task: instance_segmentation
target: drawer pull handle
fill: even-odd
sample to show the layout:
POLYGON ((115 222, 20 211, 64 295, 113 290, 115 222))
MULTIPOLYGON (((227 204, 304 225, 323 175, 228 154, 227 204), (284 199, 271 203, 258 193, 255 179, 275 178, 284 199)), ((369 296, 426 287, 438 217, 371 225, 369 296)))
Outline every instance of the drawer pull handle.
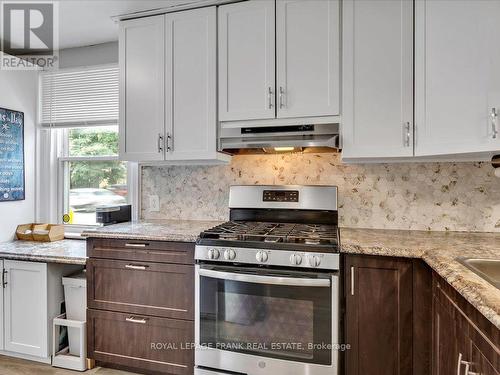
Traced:
POLYGON ((147 244, 141 243, 127 243, 126 242, 125 247, 142 248, 144 248, 148 245, 147 244))
POLYGON ((125 265, 125 268, 129 269, 140 270, 147 270, 145 269, 149 266, 143 265, 138 265, 129 264, 125 265))
POLYGON ((136 318, 132 316, 125 319, 128 322, 142 324, 146 324, 147 320, 148 319, 142 318, 136 318))

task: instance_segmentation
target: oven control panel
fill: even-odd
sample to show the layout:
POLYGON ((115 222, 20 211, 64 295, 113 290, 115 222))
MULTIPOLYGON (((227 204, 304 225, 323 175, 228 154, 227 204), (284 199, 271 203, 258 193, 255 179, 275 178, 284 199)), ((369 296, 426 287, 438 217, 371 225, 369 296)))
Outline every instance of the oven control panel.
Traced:
POLYGON ((263 190, 263 202, 299 202, 299 191, 295 190, 263 190))
POLYGON ((196 245, 195 252, 195 259, 199 261, 224 262, 243 264, 268 265, 272 266, 293 267, 312 269, 316 268, 320 269, 339 270, 339 263, 340 257, 338 253, 325 253, 303 252, 279 250, 274 251, 266 249, 242 248, 196 245))

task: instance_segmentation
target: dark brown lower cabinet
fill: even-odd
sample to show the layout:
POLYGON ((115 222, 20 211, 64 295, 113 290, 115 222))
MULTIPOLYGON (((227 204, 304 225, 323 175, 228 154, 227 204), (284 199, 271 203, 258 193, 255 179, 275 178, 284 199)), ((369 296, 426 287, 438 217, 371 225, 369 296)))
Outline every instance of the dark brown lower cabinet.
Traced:
POLYGON ((482 315, 438 275, 433 274, 433 318, 432 322, 433 330, 433 344, 432 353, 433 375, 500 375, 500 331, 482 315))
POLYGON ((451 306, 443 304, 437 299, 433 298, 433 311, 434 315, 433 320, 433 373, 436 375, 457 374, 457 364, 459 356, 463 355, 467 356, 468 351, 467 346, 467 332, 462 331, 468 327, 456 321, 457 317, 451 306))
POLYGON ((185 375, 193 375, 194 352, 186 338, 194 337, 194 327, 193 322, 180 320, 127 314, 89 309, 87 318, 89 345, 92 349, 91 355, 96 361, 118 365, 130 368, 137 368, 147 373, 161 373, 185 375))
POLYGON ((489 321, 451 286, 421 260, 373 256, 347 255, 344 262, 345 342, 351 345, 345 356, 345 375, 500 375, 500 330, 489 321))
POLYGON ((346 343, 351 344, 351 349, 346 352, 346 375, 404 375, 412 373, 413 307, 413 285, 412 260, 381 257, 349 255, 345 260, 345 294, 346 308, 345 325, 346 343))
POLYGON ((192 375, 194 370, 194 295, 194 243, 151 241, 99 239, 88 238, 87 243, 89 258, 87 265, 87 344, 88 357, 94 359, 99 365, 150 374, 192 375))
POLYGON ((112 260, 90 258, 87 264, 87 276, 90 280, 88 291, 88 304, 90 308, 115 311, 120 311, 171 318, 194 320, 194 297, 186 292, 194 289, 194 265, 187 265, 158 263, 139 261, 112 260))

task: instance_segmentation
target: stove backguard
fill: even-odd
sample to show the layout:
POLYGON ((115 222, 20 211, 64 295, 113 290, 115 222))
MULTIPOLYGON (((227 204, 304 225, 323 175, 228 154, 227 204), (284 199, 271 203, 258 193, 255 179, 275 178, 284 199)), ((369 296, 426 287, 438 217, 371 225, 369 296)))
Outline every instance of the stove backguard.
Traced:
POLYGON ((230 221, 249 221, 272 222, 311 224, 315 224, 338 225, 338 211, 334 210, 314 210, 284 209, 242 208, 230 208, 230 221))

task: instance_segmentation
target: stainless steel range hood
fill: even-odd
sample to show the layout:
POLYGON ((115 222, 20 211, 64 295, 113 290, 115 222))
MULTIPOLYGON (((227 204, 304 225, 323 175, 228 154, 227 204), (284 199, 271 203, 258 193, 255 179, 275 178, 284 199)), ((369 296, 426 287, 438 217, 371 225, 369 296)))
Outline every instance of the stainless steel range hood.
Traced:
POLYGON ((241 122, 221 123, 219 131, 219 150, 232 155, 243 154, 275 153, 286 152, 334 152, 338 151, 339 123, 306 124, 288 123, 278 124, 274 121, 269 123, 253 123, 241 122))

